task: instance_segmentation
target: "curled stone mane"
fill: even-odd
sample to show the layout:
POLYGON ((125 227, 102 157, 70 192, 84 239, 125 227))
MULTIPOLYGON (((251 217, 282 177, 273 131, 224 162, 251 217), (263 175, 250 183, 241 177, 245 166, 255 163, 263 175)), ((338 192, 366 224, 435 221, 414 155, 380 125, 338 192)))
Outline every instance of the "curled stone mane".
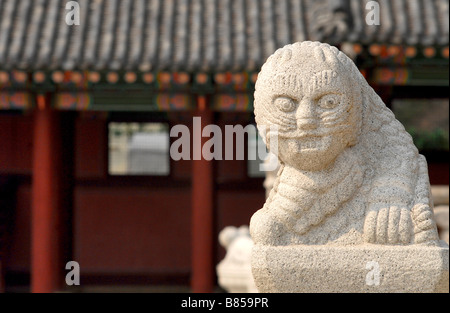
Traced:
POLYGON ((437 240, 436 224, 429 218, 432 214, 431 209, 433 205, 430 195, 429 183, 426 160, 418 151, 413 142, 412 138, 401 123, 397 120, 391 110, 385 106, 382 100, 364 80, 363 90, 364 98, 363 103, 365 107, 361 134, 359 144, 366 147, 360 151, 375 151, 375 153, 364 153, 364 158, 379 174, 373 179, 372 190, 369 201, 376 202, 395 202, 408 201, 407 205, 411 208, 414 225, 414 243, 432 242, 437 240), (384 168, 379 168, 380 160, 383 160, 384 168), (373 149, 368 149, 369 145, 373 149), (426 219, 427 223, 423 223, 426 219))

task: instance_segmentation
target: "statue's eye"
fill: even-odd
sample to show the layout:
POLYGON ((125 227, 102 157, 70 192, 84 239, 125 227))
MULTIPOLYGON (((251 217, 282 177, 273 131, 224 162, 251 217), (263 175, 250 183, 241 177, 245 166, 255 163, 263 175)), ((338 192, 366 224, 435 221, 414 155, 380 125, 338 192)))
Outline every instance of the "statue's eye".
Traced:
POLYGON ((295 110, 296 106, 296 102, 292 99, 288 97, 277 97, 274 101, 275 104, 278 108, 279 109, 284 112, 291 112, 295 110))
POLYGON ((327 94, 319 99, 318 102, 320 108, 330 110, 328 109, 333 109, 339 105, 341 100, 341 96, 336 94, 327 94))

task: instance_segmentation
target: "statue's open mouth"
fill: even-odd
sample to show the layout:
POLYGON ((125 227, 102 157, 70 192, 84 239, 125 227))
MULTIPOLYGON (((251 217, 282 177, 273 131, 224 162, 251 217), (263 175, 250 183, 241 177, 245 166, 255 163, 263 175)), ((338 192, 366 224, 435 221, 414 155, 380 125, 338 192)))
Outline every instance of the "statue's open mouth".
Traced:
POLYGON ((330 146, 332 138, 331 136, 321 137, 323 136, 308 136, 310 137, 305 137, 293 140, 294 148, 290 145, 293 149, 294 150, 298 152, 313 151, 326 151, 330 146))

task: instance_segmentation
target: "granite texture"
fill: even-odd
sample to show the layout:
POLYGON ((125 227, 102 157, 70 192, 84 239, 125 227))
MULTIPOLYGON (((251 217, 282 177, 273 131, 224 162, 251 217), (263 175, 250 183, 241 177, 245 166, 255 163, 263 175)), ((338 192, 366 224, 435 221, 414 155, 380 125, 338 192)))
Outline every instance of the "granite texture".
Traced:
POLYGON ((440 293, 449 293, 448 246, 443 242, 442 245, 434 247, 424 246, 394 246, 370 245, 338 247, 318 246, 289 246, 279 247, 256 245, 252 251, 252 267, 257 287, 260 292, 299 293, 440 293))
POLYGON ((253 262, 253 271, 258 287, 266 291, 298 291, 300 285, 306 290, 329 290, 307 286, 316 283, 339 280, 336 291, 368 291, 358 287, 360 270, 364 269, 365 255, 373 259, 378 255, 380 263, 392 262, 392 268, 383 265, 389 275, 412 276, 411 280, 400 278, 388 279, 380 290, 390 291, 407 290, 400 283, 417 284, 408 288, 415 291, 443 290, 439 287, 442 280, 448 280, 448 248, 440 243, 434 215, 426 161, 414 145, 411 137, 366 81, 350 58, 336 48, 327 44, 305 41, 279 48, 263 65, 256 83, 254 109, 258 129, 270 152, 278 156, 280 168, 264 206, 253 215, 250 222, 250 232, 257 251, 268 251, 253 262), (267 268, 284 287, 278 286, 257 268, 267 268), (313 270, 307 275, 300 275, 304 268, 313 270), (425 264, 423 271, 418 264, 425 264), (301 262, 299 256, 306 256, 301 262), (346 253, 354 255, 350 259, 346 253))

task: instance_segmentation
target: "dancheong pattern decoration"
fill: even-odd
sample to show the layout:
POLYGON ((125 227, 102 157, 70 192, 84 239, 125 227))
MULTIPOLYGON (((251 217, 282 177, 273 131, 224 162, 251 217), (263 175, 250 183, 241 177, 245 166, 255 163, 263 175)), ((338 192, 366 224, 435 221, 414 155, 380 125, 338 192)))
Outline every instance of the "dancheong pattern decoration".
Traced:
POLYGON ((239 0, 217 1, 181 0, 168 1, 162 0, 80 0, 80 25, 73 27, 65 24, 65 1, 39 0, 0 1, 0 109, 27 109, 33 107, 36 92, 53 92, 53 106, 66 110, 189 110, 195 107, 197 95, 209 95, 211 108, 220 111, 252 111, 254 86, 257 74, 265 60, 277 49, 293 42, 309 40, 329 43, 352 55, 363 74, 371 84, 418 85, 448 85, 449 0, 402 0, 380 1, 380 26, 368 25, 364 20, 368 0, 239 0))

